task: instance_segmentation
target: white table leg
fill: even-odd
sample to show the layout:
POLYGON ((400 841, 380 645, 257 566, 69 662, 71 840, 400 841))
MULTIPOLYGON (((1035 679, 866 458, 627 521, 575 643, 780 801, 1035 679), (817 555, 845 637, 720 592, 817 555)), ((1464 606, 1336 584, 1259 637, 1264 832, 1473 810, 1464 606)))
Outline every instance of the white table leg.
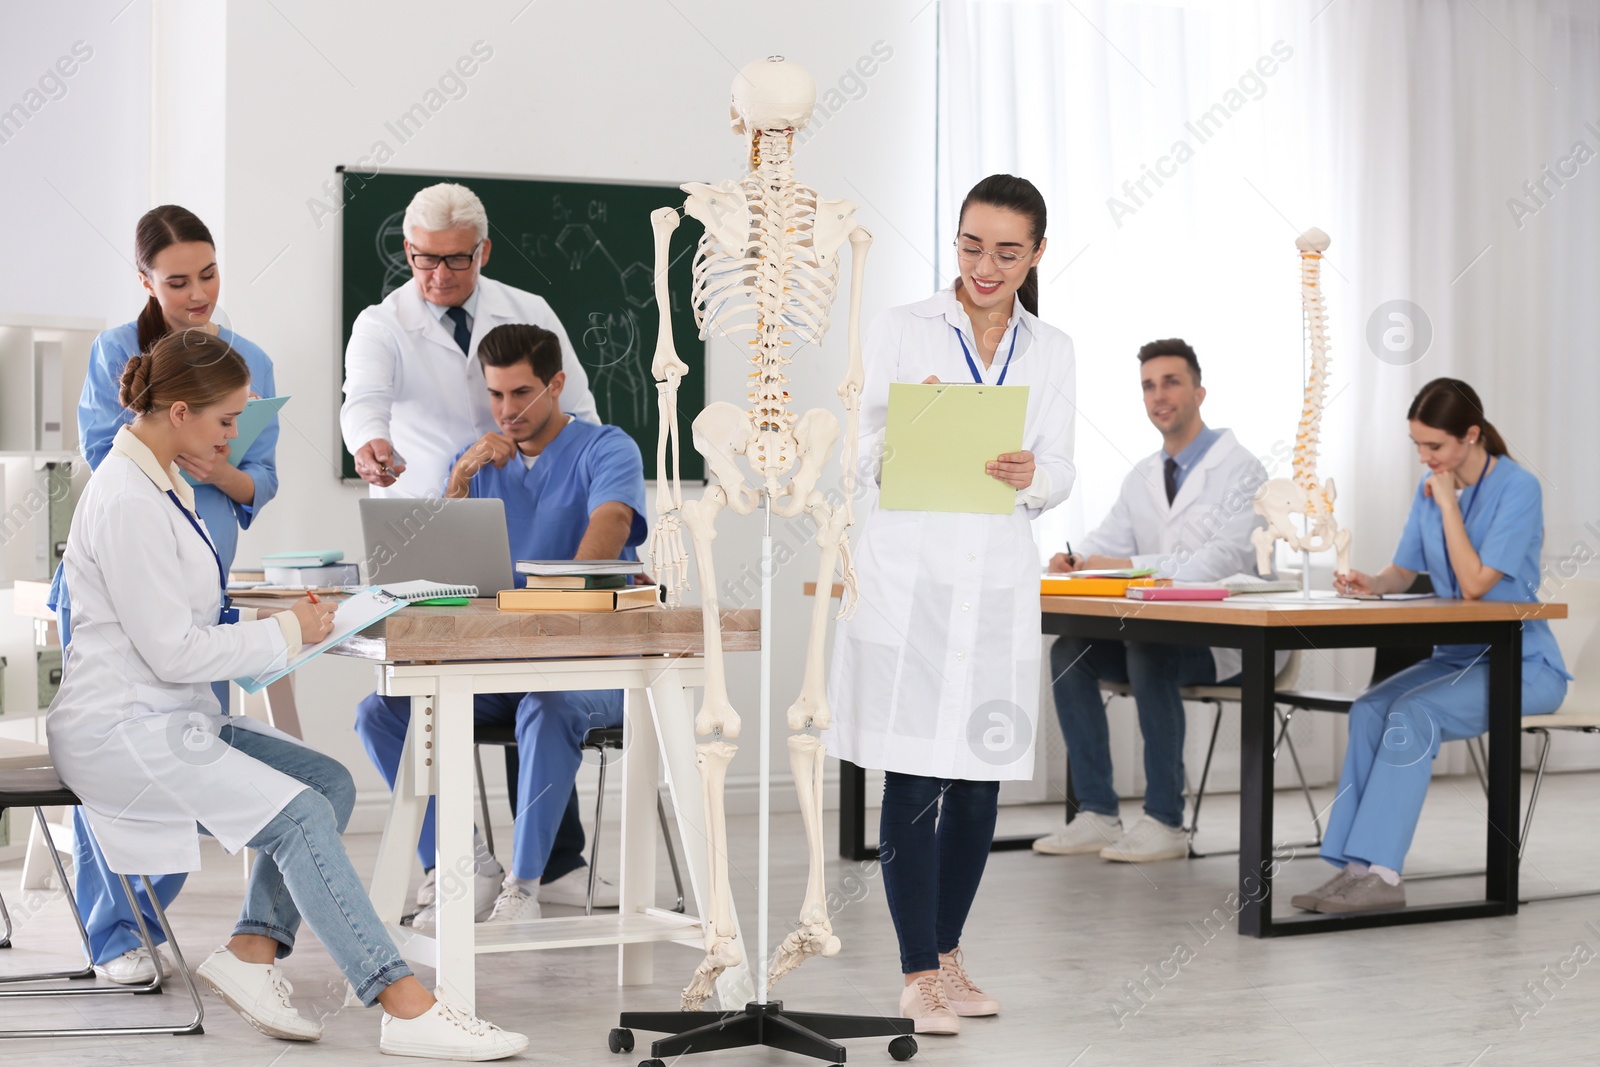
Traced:
POLYGON ((405 739, 369 893, 373 906, 381 920, 397 924, 404 913, 411 872, 411 859, 415 850, 432 782, 431 775, 419 779, 413 760, 414 740, 434 718, 433 711, 435 701, 433 697, 413 697, 411 721, 405 739))
MULTIPOLYGON (((657 831, 656 798, 660 749, 650 712, 648 689, 625 690, 624 744, 621 761, 622 783, 620 898, 619 915, 630 915, 654 905, 657 867, 657 831)), ((653 980, 653 942, 619 945, 618 985, 646 985, 653 980)))
POLYGON ((437 839, 438 947, 437 983, 440 994, 462 1008, 473 1010, 475 999, 475 868, 473 852, 473 707, 472 678, 444 673, 440 676, 431 750, 427 731, 419 733, 424 765, 437 771, 436 822, 437 839))
MULTIPOLYGON (((672 797, 696 912, 703 919, 708 909, 709 871, 700 780, 696 757, 692 707, 677 671, 668 667, 651 683, 650 692, 658 740, 664 760, 669 790, 672 797)), ((757 996, 748 958, 754 949, 741 933, 736 910, 729 901, 735 925, 747 962, 725 971, 716 984, 722 1010, 738 1010, 757 996)))

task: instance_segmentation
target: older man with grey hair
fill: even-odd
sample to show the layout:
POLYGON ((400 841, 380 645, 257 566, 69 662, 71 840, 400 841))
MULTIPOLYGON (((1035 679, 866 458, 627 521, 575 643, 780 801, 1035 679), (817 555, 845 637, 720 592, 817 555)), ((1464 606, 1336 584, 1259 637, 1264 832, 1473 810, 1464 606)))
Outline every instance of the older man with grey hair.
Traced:
POLYGON ((414 278, 357 316, 345 356, 344 400, 340 414, 341 432, 361 478, 371 484, 373 496, 418 497, 442 494, 453 457, 496 427, 476 350, 480 338, 502 323, 525 323, 548 328, 560 338, 566 382, 561 401, 564 411, 595 424, 600 421, 585 373, 556 314, 543 298, 480 275, 491 254, 487 215, 480 199, 462 184, 440 183, 417 192, 403 219, 404 247, 414 278))

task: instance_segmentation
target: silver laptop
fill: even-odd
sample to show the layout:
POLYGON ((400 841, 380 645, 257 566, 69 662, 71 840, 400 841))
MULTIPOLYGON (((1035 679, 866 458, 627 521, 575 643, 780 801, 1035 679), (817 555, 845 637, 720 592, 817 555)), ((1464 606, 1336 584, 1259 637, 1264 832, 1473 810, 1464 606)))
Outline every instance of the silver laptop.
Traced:
POLYGON ((377 585, 421 579, 455 585, 476 585, 480 597, 495 597, 500 590, 516 588, 503 503, 497 499, 466 499, 368 498, 358 501, 365 545, 366 580, 377 585))

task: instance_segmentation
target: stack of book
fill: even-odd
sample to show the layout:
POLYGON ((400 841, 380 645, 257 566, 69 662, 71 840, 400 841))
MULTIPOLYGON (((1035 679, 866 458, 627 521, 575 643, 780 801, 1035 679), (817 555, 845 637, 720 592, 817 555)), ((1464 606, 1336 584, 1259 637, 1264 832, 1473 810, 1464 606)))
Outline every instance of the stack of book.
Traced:
POLYGON ((559 560, 555 561, 518 561, 515 569, 526 577, 526 588, 499 591, 498 608, 503 611, 618 611, 657 605, 660 595, 658 586, 630 584, 632 579, 645 574, 642 562, 625 560, 559 560))
POLYGON ((357 585, 360 581, 359 568, 356 563, 341 563, 343 553, 337 550, 321 551, 314 550, 277 553, 262 557, 264 581, 269 585, 299 588, 318 588, 357 585))

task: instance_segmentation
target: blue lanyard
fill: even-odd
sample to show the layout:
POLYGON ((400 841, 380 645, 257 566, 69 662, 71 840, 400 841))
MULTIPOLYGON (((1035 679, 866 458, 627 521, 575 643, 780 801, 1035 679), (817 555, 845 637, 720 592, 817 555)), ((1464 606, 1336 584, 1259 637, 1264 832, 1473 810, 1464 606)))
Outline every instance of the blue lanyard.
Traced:
MULTIPOLYGON (((952 328, 956 334, 975 384, 984 384, 980 373, 960 330, 952 324, 952 328)), ((1012 332, 1012 342, 998 379, 995 385, 1003 385, 1017 342, 1017 336, 1020 331, 1015 325, 1012 332)))
MULTIPOLYGON (((1470 488, 1471 496, 1463 510, 1462 519, 1464 530, 1467 521, 1479 495, 1492 459, 1492 455, 1486 455, 1486 459, 1477 482, 1470 488)), ((1446 566, 1453 591, 1460 592, 1459 585, 1448 557, 1448 548, 1446 545, 1446 566)))
POLYGON ((221 597, 221 610, 219 616, 219 624, 231 624, 239 621, 239 612, 231 606, 231 599, 226 591, 227 581, 226 572, 220 559, 220 555, 194 516, 182 503, 173 490, 168 490, 166 494, 183 515, 211 552, 217 564, 221 597))

